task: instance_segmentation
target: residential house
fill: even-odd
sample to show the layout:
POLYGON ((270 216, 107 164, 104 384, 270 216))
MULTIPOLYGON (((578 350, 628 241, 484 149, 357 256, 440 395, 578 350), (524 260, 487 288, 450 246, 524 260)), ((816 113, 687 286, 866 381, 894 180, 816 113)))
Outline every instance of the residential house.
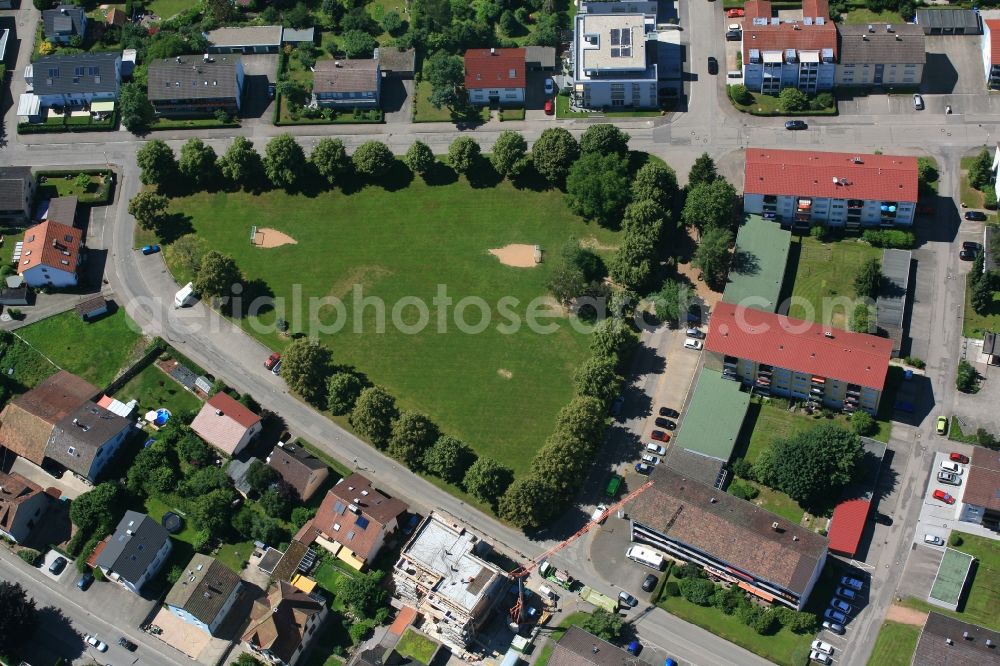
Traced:
POLYGON ((404 548, 392 571, 396 594, 403 604, 415 608, 424 618, 428 633, 434 638, 460 651, 465 650, 490 618, 495 607, 505 597, 509 581, 507 573, 485 558, 491 550, 488 542, 455 519, 440 512, 432 512, 420 525, 404 548))
POLYGON ((167 595, 164 602, 168 610, 183 621, 196 627, 212 636, 217 635, 217 631, 236 601, 242 584, 239 576, 229 568, 210 556, 198 553, 193 557, 167 595))
POLYGON ((44 220, 52 222, 57 222, 66 226, 74 227, 78 205, 78 198, 75 196, 63 196, 53 198, 48 201, 47 208, 42 216, 44 220))
POLYGON ((326 464, 298 445, 279 442, 267 458, 267 462, 298 495, 303 502, 307 502, 329 476, 330 471, 326 464))
POLYGON ((313 69, 313 85, 312 102, 321 107, 348 109, 361 108, 378 108, 381 88, 381 77, 379 61, 374 59, 356 59, 352 60, 325 60, 317 61, 313 69))
POLYGON ((866 228, 910 227, 913 223, 919 194, 917 157, 904 156, 788 150, 767 148, 747 148, 745 156, 744 192, 744 211, 778 221, 781 225, 807 230, 813 225, 820 224, 855 230, 866 228))
POLYGON ((983 33, 981 41, 981 51, 987 87, 992 89, 1000 88, 1000 19, 983 19, 983 33), (997 41, 992 40, 995 31, 997 35, 997 41))
POLYGON ((29 536, 49 507, 50 498, 39 485, 17 473, 5 473, 0 470, 0 536, 22 544, 29 536))
POLYGON ((574 20, 574 38, 570 57, 572 102, 577 106, 596 109, 621 107, 644 108, 655 108, 659 106, 658 73, 654 47, 647 48, 647 40, 655 40, 657 2, 618 3, 582 2, 574 20))
POLYGON ((978 10, 970 9, 966 10, 957 8, 946 9, 918 8, 915 13, 915 23, 923 28, 925 35, 976 35, 981 34, 980 18, 978 10))
POLYGON ((836 67, 835 86, 867 87, 898 86, 915 88, 920 85, 926 58, 924 30, 915 24, 842 24, 837 27, 839 38, 839 61, 836 67))
POLYGON ((56 8, 42 11, 42 20, 45 39, 54 44, 69 44, 74 37, 85 38, 88 21, 84 7, 75 5, 61 5, 56 8))
POLYGON ((205 36, 208 42, 208 53, 215 54, 223 53, 244 54, 277 53, 281 46, 283 30, 281 25, 266 26, 224 27, 207 32, 205 36))
POLYGON ((674 558, 702 567, 713 576, 734 584, 765 601, 782 604, 796 610, 803 609, 824 566, 828 553, 826 537, 769 512, 749 502, 687 477, 684 473, 664 465, 655 466, 650 478, 652 485, 626 505, 633 541, 651 546, 674 558))
POLYGON ((112 7, 107 13, 105 17, 105 23, 107 26, 124 27, 128 21, 128 18, 124 11, 116 7, 112 7))
POLYGON ((548 661, 548 666, 649 666, 648 662, 640 659, 621 648, 612 644, 605 640, 596 636, 577 626, 571 626, 553 646, 548 661))
POLYGON ((94 483, 134 428, 132 422, 89 400, 70 412, 53 426, 46 448, 46 457, 87 480, 94 483))
POLYGON ((191 424, 191 428, 205 441, 229 456, 235 456, 262 430, 262 422, 259 416, 224 392, 220 391, 211 397, 203 406, 191 424))
POLYGON ((60 370, 44 380, 27 392, 12 399, 0 413, 0 442, 8 451, 40 466, 46 456, 47 446, 54 427, 75 410, 92 400, 99 392, 96 386, 73 374, 60 370))
POLYGON ((714 307, 705 344, 705 368, 723 372, 724 376, 752 387, 758 395, 772 395, 812 402, 831 408, 852 412, 859 409, 875 415, 885 386, 893 343, 889 339, 867 334, 850 332, 763 311, 723 302, 714 307))
POLYGON ((773 17, 771 4, 766 0, 752 0, 746 4, 746 16, 743 21, 742 46, 743 80, 749 90, 777 96, 783 88, 794 87, 810 95, 832 89, 835 79, 838 43, 836 26, 830 19, 827 0, 804 0, 802 7, 803 17, 801 22, 782 22, 779 18, 773 17))
POLYGON ((134 593, 139 594, 144 585, 159 572, 172 550, 172 543, 168 532, 161 524, 147 515, 129 510, 120 521, 114 533, 98 545, 100 551, 96 557, 96 564, 108 579, 118 583, 134 593))
POLYGON ((318 595, 305 593, 287 582, 280 581, 271 585, 265 599, 255 601, 251 613, 250 622, 242 637, 242 641, 255 655, 276 666, 295 666, 318 634, 317 630, 327 617, 328 611, 324 599, 318 595))
POLYGON ((398 518, 408 510, 408 505, 400 500, 387 497, 374 487, 371 481, 357 472, 340 480, 327 493, 311 524, 318 534, 316 541, 340 559, 360 571, 376 558, 386 538, 398 530, 398 518))
POLYGON ((374 58, 378 60, 383 78, 391 77, 403 79, 412 79, 415 73, 415 48, 406 49, 397 47, 377 47, 374 53, 374 58))
POLYGON ((8 223, 19 224, 27 222, 31 218, 32 208, 31 210, 35 189, 35 180, 29 167, 7 166, 9 167, 0 167, 0 219, 8 223))
POLYGON ((175 117, 210 116, 221 110, 233 117, 240 111, 244 85, 244 71, 242 59, 239 55, 225 55, 216 57, 192 55, 158 60, 150 63, 148 70, 147 95, 157 116, 175 117))
POLYGON ((17 265, 18 274, 22 276, 26 284, 31 287, 45 287, 64 288, 78 285, 77 271, 81 263, 82 233, 79 229, 58 222, 47 221, 25 230, 21 256, 17 265))
POLYGON ((121 78, 121 53, 98 52, 67 55, 45 56, 25 66, 24 77, 27 87, 25 95, 34 95, 41 107, 79 107, 102 101, 117 101, 121 78))
POLYGON ((315 28, 311 27, 307 28, 299 29, 284 27, 282 33, 282 44, 290 44, 294 47, 303 46, 313 46, 315 42, 315 28))
POLYGON ((470 49, 465 52, 464 60, 465 68, 465 87, 468 93, 470 103, 474 105, 509 106, 519 106, 524 104, 526 79, 525 48, 492 48, 490 49, 470 49))
POLYGON ((970 457, 970 463, 967 468, 964 481, 964 493, 956 493, 960 499, 958 515, 959 520, 981 526, 1000 533, 1000 453, 976 445, 970 457))
POLYGON ((988 664, 997 664, 1000 659, 1000 633, 932 611, 928 613, 917 643, 911 662, 914 666, 930 665, 945 666, 984 666, 988 664))

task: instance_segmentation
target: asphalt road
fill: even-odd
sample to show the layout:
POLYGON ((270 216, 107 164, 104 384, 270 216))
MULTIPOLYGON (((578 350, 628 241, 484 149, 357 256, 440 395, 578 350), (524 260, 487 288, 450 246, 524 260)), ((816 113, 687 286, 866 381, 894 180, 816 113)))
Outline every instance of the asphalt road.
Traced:
MULTIPOLYGON (((953 380, 960 335, 963 286, 953 240, 959 226, 957 200, 960 155, 1000 134, 1000 114, 977 115, 922 113, 855 115, 811 119, 808 132, 785 132, 782 119, 752 118, 736 112, 726 100, 723 78, 707 74, 707 56, 722 57, 721 3, 683 3, 680 8, 691 78, 686 111, 663 118, 615 121, 631 135, 630 147, 660 156, 676 168, 682 178, 697 155, 705 151, 721 162, 739 160, 739 152, 748 145, 931 154, 941 166, 943 199, 934 220, 921 220, 917 229, 925 241, 917 277, 931 286, 914 306, 914 352, 927 360, 932 391, 928 413, 951 410, 955 399, 953 380)), ((410 473, 288 394, 281 381, 262 368, 268 351, 202 304, 176 312, 170 306, 176 288, 159 256, 143 257, 132 250, 133 222, 124 205, 140 188, 134 154, 143 141, 127 133, 16 136, 15 108, 10 107, 6 119, 6 135, 0 163, 34 166, 115 166, 120 175, 116 200, 91 232, 90 244, 109 250, 106 276, 118 299, 147 334, 160 335, 238 390, 252 393, 265 407, 282 415, 292 431, 312 441, 348 465, 355 464, 379 484, 422 510, 440 508, 478 527, 510 551, 530 558, 551 544, 543 539, 534 540, 501 524, 410 473)), ((236 130, 207 130, 158 134, 176 149, 187 138, 200 137, 221 153, 237 133, 252 138, 260 149, 271 136, 291 132, 309 149, 322 136, 338 135, 350 149, 371 138, 385 141, 396 153, 402 153, 418 138, 442 154, 457 135, 473 135, 487 151, 501 130, 520 130, 531 143, 545 128, 560 125, 579 135, 589 123, 545 119, 487 125, 471 130, 458 130, 449 123, 417 125, 279 128, 257 122, 236 130)), ((944 446, 932 438, 931 418, 918 426, 900 431, 899 445, 914 446, 905 468, 897 471, 900 491, 893 530, 885 535, 871 565, 876 580, 868 608, 857 620, 856 637, 837 662, 864 665, 898 582, 919 509, 918 476, 929 449, 944 446)), ((751 663, 743 650, 657 610, 639 618, 639 633, 669 645, 697 645, 691 664, 751 663)), ((570 562, 584 568, 588 556, 583 540, 555 557, 557 563, 570 562)), ((17 13, 19 28, 35 10, 29 6, 17 13)), ((26 50, 22 42, 19 68, 26 62, 26 50)), ((16 95, 20 77, 15 75, 11 91, 16 95)))

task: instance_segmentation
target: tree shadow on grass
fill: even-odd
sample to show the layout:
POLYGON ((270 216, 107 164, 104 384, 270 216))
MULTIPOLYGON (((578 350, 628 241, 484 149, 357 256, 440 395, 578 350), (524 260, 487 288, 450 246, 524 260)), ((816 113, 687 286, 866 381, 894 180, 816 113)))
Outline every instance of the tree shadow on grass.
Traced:
POLYGON ((428 171, 423 176, 424 182, 429 186, 440 186, 454 184, 458 179, 458 174, 449 166, 439 161, 435 161, 428 171))
POLYGON ((497 172, 490 161, 484 158, 480 157, 466 174, 467 179, 471 187, 476 188, 487 188, 496 187, 503 180, 503 176, 497 172))
POLYGON ((239 304, 231 298, 228 309, 230 314, 239 318, 245 318, 251 315, 256 317, 274 310, 274 292, 266 282, 260 279, 254 279, 243 282, 243 290, 241 294, 239 304))
POLYGON ((397 191, 407 188, 412 182, 414 178, 413 172, 399 159, 394 159, 387 170, 380 174, 377 181, 380 186, 387 191, 397 191))
POLYGON ((510 180, 516 189, 522 189, 540 192, 551 189, 551 184, 542 176, 537 171, 529 158, 525 166, 518 175, 510 180))
POLYGON ((165 244, 169 244, 175 241, 182 236, 194 232, 194 229, 191 216, 181 213, 174 213, 167 216, 158 233, 161 242, 165 244))

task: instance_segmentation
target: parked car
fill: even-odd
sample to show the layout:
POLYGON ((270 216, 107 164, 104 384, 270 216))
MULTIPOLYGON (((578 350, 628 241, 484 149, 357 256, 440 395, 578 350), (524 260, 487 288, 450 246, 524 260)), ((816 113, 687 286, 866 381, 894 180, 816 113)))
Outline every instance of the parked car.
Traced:
POLYGON ((785 122, 785 130, 804 130, 809 128, 806 122, 801 120, 791 120, 785 122))
POLYGON ((841 585, 849 587, 857 591, 861 591, 864 587, 864 583, 862 580, 850 577, 851 576, 843 576, 840 581, 841 585))
POLYGON ((683 346, 687 349, 700 350, 704 347, 702 341, 692 338, 686 338, 683 346))
POLYGON ((836 590, 836 594, 840 597, 848 601, 855 601, 857 596, 857 592, 849 588, 845 587, 838 587, 836 590))
POLYGON ((142 255, 149 255, 160 252, 161 248, 157 243, 152 245, 146 245, 141 248, 142 255))
POLYGON ((67 564, 67 560, 63 557, 59 556, 52 562, 48 568, 49 572, 54 575, 60 575, 65 568, 67 564))
POLYGON ((638 605, 638 601, 635 597, 628 593, 624 591, 620 591, 618 597, 620 605, 624 606, 628 608, 633 608, 638 605))
POLYGON ((662 456, 665 455, 666 451, 664 447, 653 443, 647 443, 646 448, 647 452, 662 456))
POLYGON ((656 576, 652 574, 647 574, 643 581, 642 586, 643 591, 649 592, 653 590, 657 584, 658 580, 656 576))
POLYGON ((742 36, 741 31, 737 30, 728 30, 725 34, 725 39, 728 41, 740 41, 742 36))
POLYGON ((823 621, 822 624, 823 629, 824 629, 838 635, 843 635, 845 631, 844 627, 840 624, 833 622, 827 621, 823 621))
POLYGON ((833 646, 821 640, 815 640, 811 645, 811 649, 817 651, 822 652, 828 655, 832 655, 834 651, 833 646))
POLYGON ((645 463, 635 463, 635 471, 640 474, 645 475, 650 474, 653 470, 652 466, 645 463))
POLYGON ((660 427, 665 428, 669 430, 675 430, 676 426, 675 422, 665 418, 660 417, 655 420, 655 424, 660 427))
POLYGON ((920 94, 913 94, 913 102, 915 110, 923 110, 925 107, 923 99, 920 94))
POLYGON ((77 586, 80 590, 85 591, 89 588, 94 581, 94 577, 92 573, 88 572, 80 576, 77 582, 77 586))
POLYGON ((941 469, 947 471, 952 472, 959 475, 963 474, 964 468, 959 464, 955 462, 949 461, 942 461, 940 464, 941 469))
POLYGON ((970 250, 974 252, 981 251, 982 247, 978 242, 970 241, 966 241, 962 243, 962 249, 966 250, 970 250))
POLYGON ((710 56, 707 60, 707 65, 709 75, 714 75, 718 73, 719 66, 716 58, 710 56))
POLYGON ((831 599, 830 606, 833 608, 847 614, 852 611, 852 606, 844 601, 837 598, 831 599))
POLYGON ((745 11, 741 8, 734 8, 726 11, 726 18, 734 18, 741 17, 745 16, 745 11))
POLYGON ((679 418, 679 412, 673 409, 666 407, 661 407, 658 412, 660 416, 675 418, 679 418))
POLYGON ((827 608, 824 612, 824 616, 827 620, 843 624, 846 622, 847 616, 842 612, 833 608, 827 608))
POLYGON ((933 490, 932 498, 938 500, 950 505, 955 503, 955 498, 948 493, 940 489, 933 490))
POLYGON ((830 656, 822 652, 815 650, 811 650, 809 656, 810 660, 821 664, 828 665, 832 663, 830 656))
POLYGON ((945 541, 941 537, 934 535, 928 534, 924 534, 924 543, 927 544, 937 546, 945 546, 945 541))
POLYGON ((696 324, 700 324, 702 320, 702 310, 700 304, 696 303, 691 303, 688 308, 687 317, 688 322, 696 324))
POLYGON ((632 640, 628 645, 625 650, 630 654, 635 656, 639 655, 642 650, 642 646, 640 642, 636 640, 632 640))
POLYGON ((554 115, 555 111, 554 101, 550 99, 545 101, 544 106, 544 111, 545 115, 554 115))
POLYGON ((117 644, 121 647, 133 652, 137 650, 137 645, 124 637, 119 637, 117 644))
POLYGON ((687 337, 699 339, 704 339, 705 335, 700 329, 692 327, 688 327, 685 333, 687 337))
POLYGON ((974 211, 967 211, 964 216, 966 220, 973 221, 987 221, 987 215, 981 211, 974 211))
POLYGON ((96 637, 91 635, 85 635, 85 639, 86 643, 96 649, 100 652, 106 652, 108 648, 107 644, 100 640, 96 637))
POLYGON ((546 96, 552 96, 555 92, 555 87, 553 79, 549 78, 546 78, 544 84, 544 88, 546 96))
POLYGON ((275 375, 279 375, 280 374, 281 366, 282 365, 280 360, 271 368, 271 372, 275 375))
POLYGON ((738 23, 730 23, 732 24, 728 24, 727 29, 729 31, 741 31, 742 29, 741 25, 738 23))
POLYGON ((660 458, 651 454, 642 454, 641 460, 646 463, 655 466, 660 462, 660 458))
POLYGON ((281 358, 281 354, 278 352, 274 352, 269 356, 264 365, 266 369, 270 370, 279 362, 281 358))
POLYGON ((961 486, 961 477, 953 472, 947 472, 943 470, 938 472, 937 478, 940 483, 957 486, 961 486))
POLYGON ((976 258, 978 253, 972 250, 962 249, 959 254, 959 259, 966 261, 974 261, 976 258))
POLYGON ((939 435, 943 435, 947 433, 948 427, 948 418, 942 415, 937 417, 936 424, 936 430, 939 435))
POLYGON ((951 452, 949 458, 950 460, 959 463, 964 464, 968 464, 971 460, 966 456, 956 452, 951 452))
POLYGON ((665 442, 669 442, 671 438, 671 435, 661 430, 654 430, 651 434, 651 438, 655 440, 665 442))
POLYGON ((607 509, 606 505, 602 504, 598 504, 591 516, 591 522, 602 522, 604 515, 604 513, 607 509))

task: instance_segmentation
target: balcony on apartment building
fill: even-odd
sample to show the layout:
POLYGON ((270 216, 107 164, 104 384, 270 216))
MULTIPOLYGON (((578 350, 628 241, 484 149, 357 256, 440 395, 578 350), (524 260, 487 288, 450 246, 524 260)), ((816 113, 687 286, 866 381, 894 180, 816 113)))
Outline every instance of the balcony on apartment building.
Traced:
POLYGON ((884 201, 880 203, 880 224, 883 226, 894 226, 896 221, 898 202, 888 201, 884 201))
POLYGON ((738 358, 731 356, 724 356, 723 361, 723 374, 724 378, 735 380, 738 379, 737 374, 737 370, 738 358))
POLYGON ((811 224, 812 216, 812 199, 806 198, 800 198, 796 200, 794 219, 797 226, 800 225, 808 226, 811 224))

